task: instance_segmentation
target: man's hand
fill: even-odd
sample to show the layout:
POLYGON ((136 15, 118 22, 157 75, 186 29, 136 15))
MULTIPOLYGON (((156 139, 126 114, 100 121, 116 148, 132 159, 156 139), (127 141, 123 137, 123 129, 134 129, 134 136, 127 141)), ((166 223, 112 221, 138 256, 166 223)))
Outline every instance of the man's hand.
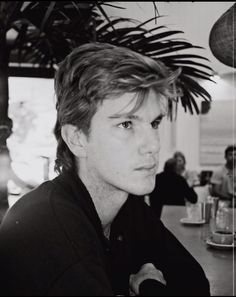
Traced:
POLYGON ((163 284, 166 285, 166 282, 161 271, 155 268, 155 266, 151 263, 147 263, 143 265, 138 273, 130 275, 130 282, 129 280, 130 288, 130 295, 139 295, 139 287, 140 285, 144 280, 151 279, 158 281, 163 284))

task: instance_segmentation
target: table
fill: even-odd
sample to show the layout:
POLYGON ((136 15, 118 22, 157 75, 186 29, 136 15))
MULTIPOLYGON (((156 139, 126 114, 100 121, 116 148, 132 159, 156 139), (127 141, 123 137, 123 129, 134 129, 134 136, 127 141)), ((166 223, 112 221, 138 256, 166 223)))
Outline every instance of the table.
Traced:
POLYGON ((161 219, 164 224, 186 248, 201 265, 210 283, 211 295, 214 296, 234 296, 236 292, 235 257, 235 253, 236 249, 224 250, 218 250, 207 246, 205 241, 209 228, 209 224, 197 225, 183 225, 180 223, 180 219, 187 216, 185 206, 164 206, 162 213, 161 219))

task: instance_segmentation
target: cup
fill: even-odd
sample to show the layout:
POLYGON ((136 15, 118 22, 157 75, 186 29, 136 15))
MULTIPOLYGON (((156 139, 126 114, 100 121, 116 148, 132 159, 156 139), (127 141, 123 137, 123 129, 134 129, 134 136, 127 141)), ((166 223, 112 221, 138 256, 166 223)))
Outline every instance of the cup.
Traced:
POLYGON ((218 197, 211 197, 212 204, 211 213, 212 218, 216 218, 216 214, 218 209, 219 199, 218 197))
POLYGON ((212 202, 208 202, 209 201, 205 202, 202 202, 201 205, 202 219, 205 220, 205 223, 209 223, 212 216, 211 210, 212 208, 212 202))
POLYGON ((212 242, 217 243, 215 244, 220 244, 229 245, 233 244, 234 240, 234 233, 229 231, 223 231, 217 230, 212 233, 212 242))
POLYGON ((216 231, 220 231, 233 232, 233 209, 228 207, 229 203, 228 201, 220 201, 219 204, 219 206, 216 217, 216 231))
POLYGON ((189 220, 197 222, 202 220, 202 207, 201 203, 191 204, 193 203, 187 202, 186 203, 186 208, 187 216, 189 220))

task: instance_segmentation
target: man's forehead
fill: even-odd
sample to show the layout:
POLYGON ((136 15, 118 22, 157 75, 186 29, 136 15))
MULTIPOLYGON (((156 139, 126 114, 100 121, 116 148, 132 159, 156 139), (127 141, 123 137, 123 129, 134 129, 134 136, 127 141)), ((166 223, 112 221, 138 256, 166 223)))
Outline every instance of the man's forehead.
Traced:
POLYGON ((162 95, 158 95, 153 92, 141 101, 141 105, 138 101, 137 94, 129 93, 123 95, 117 98, 113 99, 108 99, 104 100, 102 106, 104 112, 108 118, 113 119, 120 118, 124 117, 132 119, 139 119, 143 111, 147 110, 155 115, 156 117, 159 116, 163 117, 167 114, 168 106, 168 102, 167 98, 162 95))

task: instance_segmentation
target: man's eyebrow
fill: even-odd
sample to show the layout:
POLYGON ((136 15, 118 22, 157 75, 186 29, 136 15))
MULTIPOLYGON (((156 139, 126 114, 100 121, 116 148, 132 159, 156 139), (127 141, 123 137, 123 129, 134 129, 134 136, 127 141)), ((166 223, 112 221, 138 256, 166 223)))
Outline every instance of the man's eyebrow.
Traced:
POLYGON ((153 121, 160 121, 167 115, 165 114, 160 114, 160 115, 156 117, 153 121))
POLYGON ((131 119, 141 120, 141 116, 140 118, 139 116, 130 114, 131 115, 127 114, 115 114, 110 116, 107 118, 112 119, 119 119, 124 118, 129 119, 133 120, 131 119))
MULTIPOLYGON (((129 114, 131 115, 127 114, 115 114, 110 116, 107 118, 112 119, 120 119, 124 118, 122 119, 137 120, 142 121, 142 118, 140 116, 129 114)), ((165 114, 161 114, 157 116, 152 122, 155 121, 159 121, 157 120, 161 121, 163 118, 164 116, 165 118, 165 114)))

